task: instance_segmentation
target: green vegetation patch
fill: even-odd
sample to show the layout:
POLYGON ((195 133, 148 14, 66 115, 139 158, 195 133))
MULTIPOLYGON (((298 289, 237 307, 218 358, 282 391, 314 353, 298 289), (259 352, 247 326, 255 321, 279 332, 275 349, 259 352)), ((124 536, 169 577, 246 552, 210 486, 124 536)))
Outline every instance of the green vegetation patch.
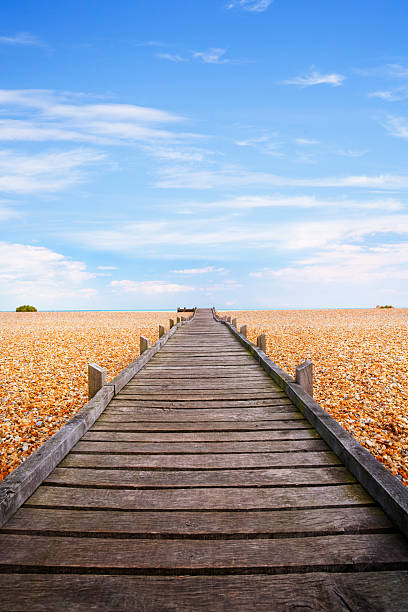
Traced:
POLYGON ((34 306, 30 305, 22 305, 16 308, 16 312, 37 312, 37 310, 34 306))

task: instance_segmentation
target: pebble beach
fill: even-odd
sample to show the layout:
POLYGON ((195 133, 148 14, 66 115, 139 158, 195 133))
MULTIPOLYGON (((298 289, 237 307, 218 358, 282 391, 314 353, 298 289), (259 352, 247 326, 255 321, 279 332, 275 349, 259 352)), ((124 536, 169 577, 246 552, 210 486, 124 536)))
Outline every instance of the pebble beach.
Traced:
MULTIPOLYGON (((248 338, 255 343, 258 335, 265 332, 267 339, 267 354, 283 369, 293 376, 296 365, 309 358, 314 364, 314 397, 329 413, 398 478, 408 485, 408 309, 359 309, 355 310, 227 311, 221 312, 237 319, 238 326, 248 325, 248 338)), ((108 369, 108 381, 139 355, 139 335, 145 335, 153 344, 158 338, 158 324, 169 327, 169 318, 175 318, 175 312, 45 312, 41 313, 0 313, 0 480, 12 471, 79 410, 87 402, 87 363, 92 362, 108 369)))

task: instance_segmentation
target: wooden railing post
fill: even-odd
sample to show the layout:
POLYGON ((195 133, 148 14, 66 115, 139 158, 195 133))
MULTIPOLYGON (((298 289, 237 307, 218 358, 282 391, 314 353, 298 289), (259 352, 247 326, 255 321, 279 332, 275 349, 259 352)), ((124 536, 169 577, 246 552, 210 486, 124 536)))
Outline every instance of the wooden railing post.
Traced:
POLYGON ((179 316, 177 316, 177 324, 180 323, 181 320, 179 316))
POLYGON ((296 382, 313 398, 313 365, 311 361, 306 360, 296 367, 296 382))
POLYGON ((247 325, 242 325, 244 326, 241 326, 240 330, 240 334, 244 336, 245 337, 247 337, 247 325))
POLYGON ((95 395, 103 386, 106 382, 107 374, 107 370, 95 364, 90 363, 88 366, 88 398, 92 399, 95 395))
POLYGON ((171 329, 174 325, 175 324, 173 319, 170 319, 169 322, 169 328, 171 329))
POLYGON ((266 352, 266 335, 264 334, 262 334, 257 337, 257 345, 265 354, 266 352))
POLYGON ((150 346, 149 339, 143 336, 140 336, 140 354, 141 354, 146 351, 149 347, 150 346))
POLYGON ((233 325, 236 329, 237 325, 237 320, 238 319, 234 318, 232 320, 232 327, 233 325))
POLYGON ((164 326, 160 325, 159 326, 159 338, 160 338, 165 335, 165 330, 164 326))
POLYGON ((231 316, 227 316, 226 319, 227 322, 231 323, 231 316))

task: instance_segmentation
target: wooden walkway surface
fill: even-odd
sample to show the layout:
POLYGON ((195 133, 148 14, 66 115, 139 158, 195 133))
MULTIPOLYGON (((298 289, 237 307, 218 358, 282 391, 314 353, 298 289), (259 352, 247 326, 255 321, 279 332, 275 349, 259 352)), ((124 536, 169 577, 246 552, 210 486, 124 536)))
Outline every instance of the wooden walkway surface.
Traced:
POLYGON ((140 372, 120 391, 88 432, 0 532, 0 610, 129 611, 257 610, 408 611, 408 543, 286 396, 225 327, 213 319, 211 310, 199 310, 193 321, 180 329, 140 372))

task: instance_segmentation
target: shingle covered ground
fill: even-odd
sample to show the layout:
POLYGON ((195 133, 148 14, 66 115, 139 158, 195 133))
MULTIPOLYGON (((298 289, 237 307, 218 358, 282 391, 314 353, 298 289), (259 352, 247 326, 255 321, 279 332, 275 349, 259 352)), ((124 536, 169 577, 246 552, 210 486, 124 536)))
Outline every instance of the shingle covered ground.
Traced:
POLYGON ((236 317, 238 327, 246 323, 248 327, 248 338, 255 343, 258 335, 265 332, 267 339, 267 352, 271 359, 290 374, 294 375, 296 365, 305 359, 310 359, 314 365, 314 398, 324 408, 365 447, 403 482, 408 486, 408 309, 355 309, 348 310, 250 311, 232 311, 219 313, 236 317))
MULTIPOLYGON (((239 326, 247 323, 249 339, 256 342, 256 335, 267 334, 267 353, 278 365, 293 375, 295 366, 304 359, 312 359, 314 366, 314 387, 316 400, 399 478, 408 485, 408 309, 366 310, 247 311, 225 313, 237 318, 239 326)), ((0 480, 62 426, 87 401, 87 363, 94 362, 108 369, 110 379, 139 355, 139 335, 148 336, 152 343, 158 339, 158 324, 168 325, 169 318, 175 318, 175 313, 153 312, 73 312, 67 313, 0 313, 0 480)))
POLYGON ((64 312, 39 313, 0 313, 0 480, 15 468, 78 411, 87 402, 87 364, 92 361, 107 369, 109 380, 139 355, 139 335, 145 335, 153 344, 158 338, 158 324, 169 326, 169 318, 175 318, 175 313, 157 312, 64 312))

